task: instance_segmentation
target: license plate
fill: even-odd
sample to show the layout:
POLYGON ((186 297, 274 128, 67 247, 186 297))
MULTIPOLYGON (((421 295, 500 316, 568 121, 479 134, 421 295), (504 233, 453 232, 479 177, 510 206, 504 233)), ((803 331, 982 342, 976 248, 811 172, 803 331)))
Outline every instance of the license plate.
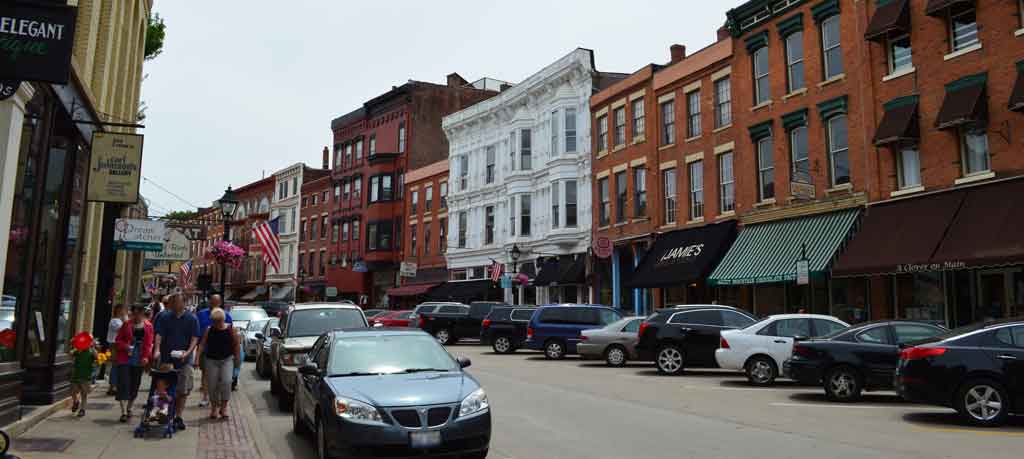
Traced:
POLYGON ((410 432, 410 446, 413 448, 430 448, 438 446, 441 444, 441 435, 440 431, 432 431, 428 432, 410 432))

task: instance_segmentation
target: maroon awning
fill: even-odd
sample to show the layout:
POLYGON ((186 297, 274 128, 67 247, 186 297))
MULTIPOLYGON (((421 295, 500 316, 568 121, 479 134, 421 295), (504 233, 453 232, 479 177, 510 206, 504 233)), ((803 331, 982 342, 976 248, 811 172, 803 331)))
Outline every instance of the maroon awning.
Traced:
POLYGON ((973 6, 977 2, 974 0, 929 0, 925 9, 925 14, 931 16, 937 16, 944 13, 948 9, 955 6, 973 6))
POLYGON ((427 284, 407 285, 406 286, 391 288, 386 290, 386 294, 391 297, 415 296, 424 294, 434 287, 440 284, 437 283, 431 283, 427 284))
POLYGON ((987 74, 980 74, 963 78, 952 83, 946 84, 946 93, 935 123, 936 128, 941 130, 968 125, 984 123, 988 117, 987 96, 986 92, 987 74))
POLYGON ((901 33, 909 33, 910 29, 910 17, 908 5, 909 0, 891 0, 887 2, 879 1, 865 33, 865 39, 875 41, 881 40, 891 35, 901 33))
POLYGON ((917 96, 898 99, 886 104, 884 115, 876 130, 874 144, 878 146, 899 142, 914 141, 919 140, 920 136, 917 96))
POLYGON ((1016 64, 1018 72, 1016 81, 1008 106, 1011 111, 1024 111, 1024 61, 1021 61, 1016 64))
POLYGON ((963 269, 1009 265, 1024 264, 1024 198, 1024 179, 1016 179, 970 189, 946 236, 933 257, 932 263, 939 264, 949 269, 963 269))

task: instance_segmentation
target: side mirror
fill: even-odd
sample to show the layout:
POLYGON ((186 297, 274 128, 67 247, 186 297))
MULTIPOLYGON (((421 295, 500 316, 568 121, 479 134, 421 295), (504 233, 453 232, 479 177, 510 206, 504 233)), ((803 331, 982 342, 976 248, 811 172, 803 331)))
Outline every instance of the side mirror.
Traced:
POLYGON ((794 342, 800 341, 804 341, 810 339, 810 337, 805 335, 798 335, 793 337, 794 342))
POLYGON ((468 357, 462 356, 457 356, 456 359, 461 368, 467 368, 467 367, 471 366, 471 361, 468 357))
POLYGON ((282 335, 280 328, 276 327, 272 327, 270 330, 270 334, 271 338, 280 338, 282 335))
POLYGON ((303 375, 308 376, 314 376, 319 374, 319 369, 315 363, 307 363, 298 368, 298 372, 303 375))
POLYGON ((264 341, 265 339, 265 337, 262 332, 258 332, 255 334, 255 338, 260 341, 264 341))

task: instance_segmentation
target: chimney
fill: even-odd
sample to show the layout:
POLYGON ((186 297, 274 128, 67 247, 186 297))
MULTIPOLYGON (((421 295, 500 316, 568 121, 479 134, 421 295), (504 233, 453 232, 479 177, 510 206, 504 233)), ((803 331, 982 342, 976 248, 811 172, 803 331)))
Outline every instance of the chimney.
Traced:
POLYGON ((686 50, 685 46, 678 44, 674 44, 670 46, 670 55, 671 57, 670 64, 674 64, 683 60, 686 56, 686 50))
POLYGON ((447 86, 455 88, 466 86, 469 83, 457 73, 453 72, 446 77, 447 86))
POLYGON ((329 149, 326 145, 323 149, 322 154, 322 169, 327 170, 329 169, 330 161, 330 153, 329 149))
POLYGON ((717 30, 717 37, 718 41, 721 41, 726 39, 730 37, 730 31, 727 25, 723 25, 722 27, 717 30))

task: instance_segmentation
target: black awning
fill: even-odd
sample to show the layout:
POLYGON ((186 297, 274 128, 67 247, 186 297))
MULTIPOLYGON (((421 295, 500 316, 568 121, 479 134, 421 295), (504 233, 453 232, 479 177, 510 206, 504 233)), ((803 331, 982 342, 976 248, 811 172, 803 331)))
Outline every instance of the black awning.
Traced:
POLYGON ((925 14, 931 16, 938 16, 943 14, 948 9, 952 7, 961 5, 968 6, 972 6, 976 4, 975 0, 928 0, 925 10, 925 14))
POLYGON ((987 74, 980 74, 963 78, 946 85, 946 93, 935 124, 936 128, 940 130, 975 124, 983 124, 988 117, 986 87, 987 79, 987 74))
POLYGON ((908 5, 909 0, 880 0, 876 2, 876 8, 865 33, 865 39, 874 41, 878 41, 894 34, 910 32, 910 17, 908 5))
POLYGON ((910 96, 891 101, 885 105, 885 113, 877 128, 874 139, 874 145, 879 146, 904 141, 917 141, 920 137, 918 109, 918 96, 910 96))
POLYGON ((1024 61, 1021 61, 1016 64, 1018 73, 1016 81, 1008 106, 1011 111, 1024 111, 1024 61))
POLYGON ((539 272, 533 282, 533 286, 545 286, 559 282, 559 278, 563 267, 563 257, 555 258, 553 257, 548 259, 542 264, 539 272))
POLYGON ((587 254, 579 254, 573 258, 567 269, 563 270, 559 280, 559 284, 582 284, 586 283, 586 272, 587 254))
POLYGON ((474 301, 500 300, 502 293, 500 289, 495 288, 494 283, 488 279, 481 280, 461 281, 450 281, 438 286, 427 293, 426 298, 431 301, 453 301, 467 303, 474 301))
POLYGON ((625 286, 629 288, 652 288, 678 285, 695 281, 706 277, 718 263, 736 236, 736 224, 734 220, 722 223, 660 234, 625 286))

